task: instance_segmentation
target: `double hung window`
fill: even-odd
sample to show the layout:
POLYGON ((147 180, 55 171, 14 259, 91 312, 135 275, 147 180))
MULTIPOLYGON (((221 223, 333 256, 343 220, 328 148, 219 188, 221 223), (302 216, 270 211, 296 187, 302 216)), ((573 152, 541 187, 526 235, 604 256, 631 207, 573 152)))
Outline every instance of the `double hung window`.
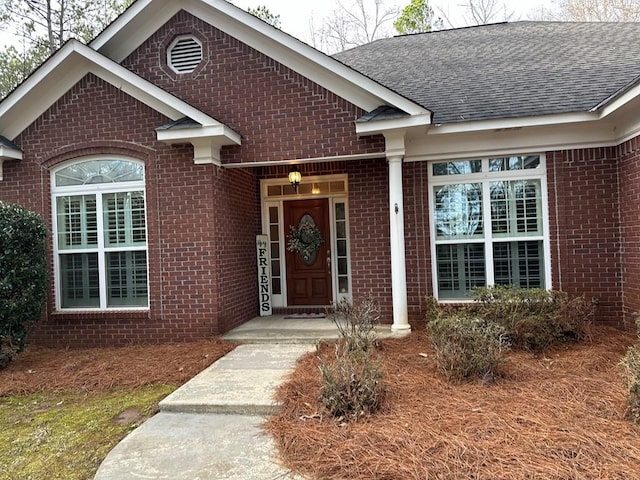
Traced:
POLYGON ((430 190, 432 245, 434 272, 434 290, 440 300, 466 299, 474 287, 493 285, 512 285, 525 288, 548 288, 548 237, 545 169, 544 158, 538 155, 432 163, 429 174, 430 190))
POLYGON ((57 299, 57 306, 61 309, 83 309, 138 308, 148 306, 147 242, 144 179, 144 168, 141 163, 118 159, 89 159, 57 169, 53 174, 53 210, 55 239, 54 243, 57 299))

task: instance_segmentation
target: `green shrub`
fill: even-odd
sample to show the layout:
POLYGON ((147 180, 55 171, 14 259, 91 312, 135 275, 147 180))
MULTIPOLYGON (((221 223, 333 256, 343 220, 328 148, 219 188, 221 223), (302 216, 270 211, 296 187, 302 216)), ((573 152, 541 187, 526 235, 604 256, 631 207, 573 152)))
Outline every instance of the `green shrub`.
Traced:
POLYGON ((43 302, 47 295, 48 280, 46 250, 46 226, 39 216, 19 206, 0 201, 0 368, 5 367, 11 358, 25 348, 28 330, 40 317, 43 302))
POLYGON ((381 407, 385 391, 384 379, 380 360, 376 347, 378 343, 375 329, 380 317, 379 307, 372 298, 368 297, 357 303, 339 302, 329 316, 337 326, 340 336, 332 358, 321 357, 319 367, 321 376, 320 399, 323 405, 333 416, 356 420, 362 416, 373 413, 381 407))
MULTIPOLYGON (((627 352, 620 363, 621 372, 623 383, 627 393, 627 400, 629 404, 629 410, 631 418, 637 423, 640 423, 640 341, 634 345, 628 348, 627 352)), ((636 321, 638 328, 638 335, 640 339, 640 316, 636 321)))
POLYGON ((583 297, 570 298, 566 293, 558 291, 549 291, 538 289, 528 289, 504 286, 475 289, 473 296, 476 302, 471 308, 474 315, 499 324, 506 330, 513 347, 538 352, 555 343, 581 340, 586 334, 586 330, 592 310, 590 303, 583 297))
POLYGON ((427 326, 432 344, 436 354, 436 360, 440 371, 447 380, 456 382, 477 377, 492 378, 496 374, 499 367, 504 361, 503 354, 510 347, 503 327, 493 322, 463 314, 449 316, 444 316, 428 322, 427 326))

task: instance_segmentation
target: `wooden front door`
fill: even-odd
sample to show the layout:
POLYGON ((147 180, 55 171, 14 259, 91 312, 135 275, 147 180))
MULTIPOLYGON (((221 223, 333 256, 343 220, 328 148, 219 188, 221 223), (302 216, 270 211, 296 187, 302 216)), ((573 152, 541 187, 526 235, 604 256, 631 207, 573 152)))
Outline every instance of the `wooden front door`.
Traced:
POLYGON ((299 228, 301 224, 315 225, 319 230, 324 241, 316 251, 306 257, 299 252, 286 251, 287 281, 287 305, 329 305, 332 301, 332 289, 331 276, 329 204, 328 199, 311 199, 284 202, 284 224, 288 246, 291 227, 299 228))

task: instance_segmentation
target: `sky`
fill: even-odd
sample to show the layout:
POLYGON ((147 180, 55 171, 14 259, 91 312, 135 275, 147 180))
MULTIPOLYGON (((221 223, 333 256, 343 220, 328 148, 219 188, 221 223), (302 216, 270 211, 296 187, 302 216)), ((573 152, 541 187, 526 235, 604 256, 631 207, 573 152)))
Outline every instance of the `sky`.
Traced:
MULTIPOLYGON (((271 13, 280 15, 281 27, 284 31, 302 40, 308 40, 310 30, 309 22, 312 17, 316 25, 320 24, 324 18, 330 15, 332 11, 336 9, 337 1, 333 0, 310 1, 300 0, 230 0, 233 4, 244 9, 261 5, 265 5, 271 13)), ((510 21, 527 19, 528 15, 532 12, 543 8, 547 10, 553 6, 552 0, 498 0, 498 4, 505 4, 507 11, 515 13, 510 21)), ((440 16, 439 12, 444 12, 450 20, 454 27, 468 26, 464 18, 465 10, 463 6, 466 0, 431 0, 427 3, 436 11, 436 15, 440 16)), ((396 7, 401 9, 409 4, 411 0, 384 0, 384 5, 388 7, 396 7)), ((349 5, 349 0, 341 0, 344 5, 349 5)), ((497 21, 505 20, 502 18, 497 21)))
MULTIPOLYGON (((304 41, 309 41, 310 35, 310 20, 313 19, 316 25, 320 25, 323 19, 331 14, 337 5, 337 0, 322 0, 318 1, 300 0, 230 0, 237 6, 244 9, 248 7, 266 6, 272 14, 280 15, 281 27, 284 31, 304 41)), ((530 12, 541 8, 550 9, 553 0, 498 0, 500 4, 505 4, 508 11, 515 13, 510 21, 525 19, 530 12)), ((467 26, 464 17, 464 9, 460 6, 465 0, 432 0, 428 2, 437 12, 444 11, 454 27, 467 26)), ((409 4, 411 0, 384 0, 385 6, 402 8, 409 4)), ((0 32, 0 47, 12 42, 11 36, 4 32, 0 32)), ((350 0, 342 0, 343 5, 348 5, 350 0)))

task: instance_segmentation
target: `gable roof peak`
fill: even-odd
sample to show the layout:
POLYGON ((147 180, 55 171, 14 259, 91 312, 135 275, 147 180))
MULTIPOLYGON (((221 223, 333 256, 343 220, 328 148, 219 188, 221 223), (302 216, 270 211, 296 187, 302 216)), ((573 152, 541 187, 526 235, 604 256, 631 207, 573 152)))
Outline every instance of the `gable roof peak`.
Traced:
POLYGON ((414 115, 423 115, 431 113, 422 106, 339 62, 290 35, 225 0, 138 0, 90 43, 90 47, 118 63, 122 61, 151 36, 158 29, 182 10, 205 22, 332 92, 366 111, 370 111, 383 104, 395 107, 414 115))

